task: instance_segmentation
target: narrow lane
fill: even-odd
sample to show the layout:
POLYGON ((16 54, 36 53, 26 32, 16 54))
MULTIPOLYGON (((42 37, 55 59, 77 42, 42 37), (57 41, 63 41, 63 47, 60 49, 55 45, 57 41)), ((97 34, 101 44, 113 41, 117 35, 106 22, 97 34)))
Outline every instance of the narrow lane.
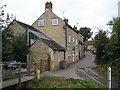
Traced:
MULTIPOLYGON (((104 76, 104 77, 99 73, 97 73, 94 69, 96 65, 94 62, 95 58, 95 55, 94 55, 90 53, 86 53, 86 57, 80 61, 77 67, 77 71, 79 76, 85 80, 88 80, 90 82, 94 85, 98 87, 101 87, 106 88, 107 86, 107 77, 104 76)), ((118 88, 118 83, 117 83, 112 80, 112 88, 118 88)), ((107 70, 106 71, 107 73, 107 70)))
POLYGON ((84 59, 80 60, 78 66, 77 65, 77 70, 78 74, 82 79, 87 80, 91 83, 97 87, 101 87, 105 88, 106 86, 106 79, 105 79, 100 75, 93 70, 91 69, 95 68, 96 64, 94 63, 95 57, 96 56, 90 53, 86 53, 86 57, 84 59))
POLYGON ((104 88, 107 86, 106 77, 103 77, 94 70, 93 68, 95 68, 96 64, 94 63, 95 57, 96 56, 90 53, 86 53, 86 57, 84 58, 83 58, 77 62, 75 63, 70 64, 67 68, 68 69, 61 69, 57 71, 54 72, 48 71, 42 73, 41 76, 47 75, 48 76, 55 76, 69 78, 73 78, 77 79, 88 80, 89 82, 97 87, 104 88))

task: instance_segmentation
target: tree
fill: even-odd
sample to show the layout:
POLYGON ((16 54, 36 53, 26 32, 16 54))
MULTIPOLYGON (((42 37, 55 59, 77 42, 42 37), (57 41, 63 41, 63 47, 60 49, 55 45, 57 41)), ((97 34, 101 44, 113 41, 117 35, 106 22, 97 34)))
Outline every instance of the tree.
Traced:
POLYGON ((120 55, 120 18, 119 18, 115 20, 114 23, 113 27, 112 34, 109 44, 109 50, 110 48, 109 53, 110 58, 108 58, 112 60, 119 59, 120 57, 119 53, 120 55))
POLYGON ((6 5, 2 6, 0 8, 0 62, 2 62, 2 29, 4 28, 4 24, 5 20, 3 19, 4 15, 3 7, 6 7, 6 5))
POLYGON ((10 27, 8 27, 9 25, 13 20, 12 16, 10 17, 8 13, 7 16, 6 21, 4 18, 5 12, 4 14, 3 8, 7 6, 8 5, 3 5, 5 6, 1 6, 0 9, 0 60, 1 62, 3 58, 3 61, 6 61, 11 59, 12 61, 13 57, 12 52, 13 52, 12 43, 12 38, 13 36, 12 31, 10 27))
POLYGON ((113 26, 115 21, 117 18, 113 17, 113 19, 108 22, 107 25, 112 26, 113 26))
POLYGON ((78 29, 78 33, 79 33, 84 36, 84 41, 86 41, 92 36, 93 32, 91 32, 91 29, 87 27, 81 27, 79 31, 78 29))
POLYGON ((14 40, 13 44, 14 48, 14 60, 19 61, 17 62, 22 62, 26 63, 26 57, 28 53, 28 48, 25 35, 23 34, 20 35, 15 37, 14 40))
POLYGON ((11 27, 12 24, 13 26, 13 23, 14 21, 10 23, 6 29, 2 30, 2 58, 3 62, 7 62, 13 60, 15 60, 19 62, 26 62, 26 58, 28 51, 28 49, 25 35, 24 34, 18 35, 20 36, 15 36, 13 35, 13 31, 11 27))
POLYGON ((105 60, 106 50, 107 52, 106 46, 109 40, 107 36, 107 35, 106 31, 101 30, 100 29, 98 33, 95 37, 95 42, 96 40, 95 44, 96 52, 96 57, 97 63, 106 62, 105 60))
POLYGON ((0 30, 1 30, 5 28, 5 23, 7 22, 2 18, 4 18, 4 14, 5 14, 3 10, 4 7, 6 7, 6 5, 2 6, 0 8, 0 30))
POLYGON ((118 78, 118 83, 120 81, 120 77, 119 79, 120 73, 119 74, 120 70, 120 18, 116 18, 114 21, 113 27, 112 30, 112 35, 110 39, 110 41, 108 45, 108 53, 107 51, 108 55, 106 55, 110 58, 108 58, 110 62, 110 66, 112 67, 113 72, 112 72, 115 76, 116 77, 118 78))
POLYGON ((14 50, 13 45, 13 38, 14 38, 12 30, 10 27, 7 27, 6 29, 2 31, 2 61, 4 62, 8 61, 13 60, 14 56, 13 55, 13 48, 14 50))

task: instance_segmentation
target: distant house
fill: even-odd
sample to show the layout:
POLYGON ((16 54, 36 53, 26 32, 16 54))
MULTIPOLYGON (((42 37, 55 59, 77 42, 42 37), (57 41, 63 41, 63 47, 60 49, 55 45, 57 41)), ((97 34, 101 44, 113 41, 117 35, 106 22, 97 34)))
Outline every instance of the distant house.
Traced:
POLYGON ((65 59, 67 62, 67 64, 69 64, 77 61, 81 59, 80 58, 84 57, 84 51, 83 36, 75 31, 78 29, 71 27, 68 23, 68 19, 66 19, 62 20, 62 19, 52 12, 52 4, 51 2, 47 2, 45 5, 45 11, 32 25, 33 27, 42 32, 49 37, 65 48, 66 52, 65 53, 65 59))
POLYGON ((13 31, 15 36, 25 33, 26 33, 27 41, 28 46, 29 44, 29 51, 30 51, 29 55, 29 59, 27 60, 30 60, 25 62, 32 62, 30 63, 34 62, 38 63, 38 65, 37 63, 38 67, 41 71, 42 72, 47 70, 51 70, 52 71, 60 69, 60 63, 58 63, 62 60, 64 60, 64 56, 65 48, 60 45, 48 37, 44 34, 33 27, 23 23, 15 20, 13 23, 14 24, 9 27, 11 27, 13 31))
POLYGON ((87 51, 93 50, 94 48, 95 40, 90 40, 92 41, 85 41, 84 43, 87 51))

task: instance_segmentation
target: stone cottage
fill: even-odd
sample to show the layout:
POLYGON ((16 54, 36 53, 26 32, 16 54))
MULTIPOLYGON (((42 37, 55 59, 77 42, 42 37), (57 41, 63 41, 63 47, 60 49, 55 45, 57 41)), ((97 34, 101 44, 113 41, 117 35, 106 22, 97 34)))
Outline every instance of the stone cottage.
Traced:
POLYGON ((19 21, 15 20, 11 26, 13 30, 15 36, 17 36, 24 33, 26 34, 27 43, 29 46, 30 53, 29 53, 28 57, 27 62, 35 62, 39 64, 38 67, 41 71, 42 72, 48 70, 54 71, 60 69, 60 64, 61 60, 66 60, 66 63, 67 65, 71 63, 76 62, 82 58, 83 58, 85 54, 84 51, 83 36, 77 32, 77 28, 75 26, 74 28, 69 25, 68 20, 66 18, 63 20, 55 14, 52 11, 52 4, 51 2, 47 2, 45 5, 45 11, 32 25, 32 26, 26 24, 19 21))
POLYGON ((83 36, 77 32, 77 29, 72 27, 68 24, 68 19, 65 19, 63 20, 55 14, 53 13, 52 8, 53 10, 52 6, 53 7, 51 2, 47 2, 46 4, 45 2, 45 11, 32 25, 33 27, 42 32, 49 37, 59 44, 65 48, 65 59, 68 65, 69 64, 75 62, 81 59, 81 58, 85 56, 84 51, 83 36))
POLYGON ((60 69, 60 61, 63 60, 64 60, 65 48, 63 47, 59 44, 55 42, 55 41, 48 37, 44 34, 33 27, 23 23, 19 21, 16 20, 12 22, 14 23, 9 27, 11 27, 15 36, 17 36, 21 34, 26 33, 27 41, 28 46, 29 44, 29 59, 27 60, 30 60, 25 62, 36 62, 38 67, 39 68, 41 72, 48 70, 54 71, 60 69))

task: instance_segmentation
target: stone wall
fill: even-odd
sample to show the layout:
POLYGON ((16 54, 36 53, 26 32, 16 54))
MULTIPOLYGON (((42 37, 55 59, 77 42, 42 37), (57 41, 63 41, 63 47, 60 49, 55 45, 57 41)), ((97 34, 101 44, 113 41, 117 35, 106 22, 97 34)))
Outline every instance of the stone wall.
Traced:
MULTIPOLYGON (((56 15, 51 11, 50 10, 46 10, 33 24, 32 26, 36 28, 51 38, 59 44, 63 46, 64 48, 65 46, 65 29, 62 28, 65 26, 65 22, 56 15), (53 18, 58 19, 58 25, 54 26, 53 24, 52 26, 52 20, 53 18), (44 26, 38 26, 38 21, 39 19, 44 20, 44 26)), ((76 39, 80 40, 83 44, 83 37, 75 32, 75 31, 68 27, 67 28, 67 34, 70 34, 71 36, 71 42, 69 43, 67 42, 68 47, 67 45, 66 57, 67 63, 68 64, 78 61, 81 57, 82 59, 82 56, 79 56, 81 55, 85 54, 83 53, 85 52, 80 50, 84 50, 80 48, 80 45, 76 45, 76 39), (71 55, 72 56, 68 56, 68 51, 70 51, 71 55), (72 42, 72 38, 74 35, 74 42, 72 42), (73 48, 75 50, 73 54, 72 52, 73 48), (80 55, 79 54, 80 52, 80 55)), ((67 37, 68 39, 68 36, 67 37)))
POLYGON ((54 65, 54 70, 52 71, 55 71, 59 69, 60 69, 60 61, 64 60, 64 52, 62 51, 55 51, 54 54, 54 61, 53 59, 54 65))
POLYGON ((62 51, 54 51, 49 47, 41 41, 37 41, 32 47, 31 45, 30 52, 30 58, 31 56, 30 60, 32 60, 29 62, 36 62, 37 64, 37 68, 41 70, 41 72, 43 72, 47 70, 55 71, 59 69, 60 69, 60 61, 64 59, 64 52, 62 51), (42 67, 42 71, 41 69, 42 67))
POLYGON ((19 36, 21 34, 25 33, 25 29, 21 26, 15 21, 14 21, 12 25, 10 27, 12 28, 14 36, 19 36))
POLYGON ((63 19, 61 19, 52 12, 48 10, 46 10, 46 12, 41 15, 32 25, 34 27, 39 30, 45 34, 49 37, 51 38, 58 43, 64 47, 65 47, 65 38, 64 40, 65 36, 65 33, 63 27, 65 24, 62 20, 63 19), (44 26, 38 26, 38 20, 40 19, 44 20, 44 26), (52 25, 52 20, 53 18, 58 19, 58 25, 52 25))
MULTIPOLYGON (((36 43, 33 44, 30 48, 29 50, 30 50, 30 62, 36 62, 39 69, 40 69, 41 66, 41 60, 50 60, 50 53, 53 50, 49 48, 49 47, 45 44, 44 43, 38 40, 38 41, 36 41, 36 43)), ((44 68, 41 69, 46 70, 44 68)), ((42 67, 44 67, 44 66, 42 66, 42 67)), ((42 64, 43 65, 43 64, 42 64)))

